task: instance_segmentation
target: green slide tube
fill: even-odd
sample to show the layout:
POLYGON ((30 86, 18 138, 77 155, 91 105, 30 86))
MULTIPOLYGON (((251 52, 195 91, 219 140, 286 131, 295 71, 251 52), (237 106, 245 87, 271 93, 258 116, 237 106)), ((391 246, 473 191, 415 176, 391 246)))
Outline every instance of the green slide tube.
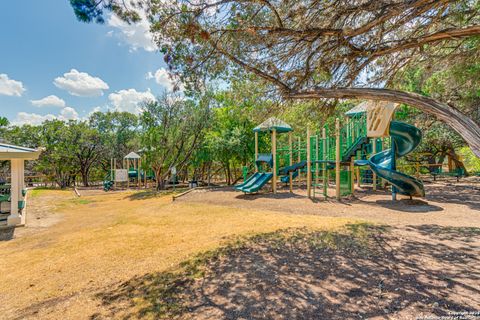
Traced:
POLYGON ((392 149, 388 149, 374 155, 368 161, 371 168, 377 175, 391 183, 394 188, 395 193, 411 196, 420 197, 425 197, 425 192, 423 184, 421 181, 413 177, 395 170, 395 159, 406 155, 414 150, 420 142, 422 137, 421 131, 414 126, 403 122, 392 121, 390 125, 390 136, 393 138, 392 149))

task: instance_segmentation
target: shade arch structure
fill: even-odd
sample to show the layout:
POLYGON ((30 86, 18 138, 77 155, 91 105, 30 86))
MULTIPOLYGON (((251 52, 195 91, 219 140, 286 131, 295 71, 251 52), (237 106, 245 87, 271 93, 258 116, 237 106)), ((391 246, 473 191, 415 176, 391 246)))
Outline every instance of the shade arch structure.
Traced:
POLYGON ((7 220, 7 226, 13 226, 24 225, 26 222, 26 196, 24 166, 26 160, 37 160, 42 150, 40 149, 35 149, 2 143, 0 143, 0 160, 5 161, 10 161, 11 164, 10 169, 11 180, 9 201, 10 203, 10 211, 7 220))

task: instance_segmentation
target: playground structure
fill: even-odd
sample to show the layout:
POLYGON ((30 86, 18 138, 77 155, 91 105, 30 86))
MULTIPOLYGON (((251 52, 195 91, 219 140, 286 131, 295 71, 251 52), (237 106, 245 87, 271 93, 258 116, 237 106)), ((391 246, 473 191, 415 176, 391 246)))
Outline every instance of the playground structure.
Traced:
POLYGON ((103 186, 104 191, 108 191, 121 186, 126 188, 135 187, 141 188, 142 182, 146 188, 147 186, 147 180, 155 180, 155 178, 152 170, 142 170, 141 167, 142 163, 141 156, 134 152, 131 152, 123 158, 123 169, 117 169, 116 159, 111 159, 111 168, 104 179, 103 186))
POLYGON ((255 128, 255 156, 256 172, 241 184, 236 186, 236 190, 246 193, 255 193, 271 180, 273 194, 277 192, 278 177, 280 174, 280 181, 289 185, 289 191, 293 192, 294 179, 300 184, 302 176, 306 176, 308 198, 314 198, 319 187, 323 196, 327 199, 330 180, 334 181, 336 198, 354 194, 355 180, 358 185, 365 183, 372 185, 373 191, 387 183, 391 184, 392 200, 396 199, 397 194, 413 197, 425 197, 423 184, 420 180, 397 170, 397 160, 413 151, 421 141, 421 131, 412 125, 392 120, 397 104, 382 102, 363 102, 346 113, 346 123, 340 127, 340 119, 336 119, 333 134, 326 125, 312 134, 308 127, 305 142, 299 137, 294 141, 291 127, 279 119, 271 118, 255 128), (258 134, 262 132, 269 132, 271 136, 271 153, 258 153, 258 134), (288 133, 288 147, 277 147, 277 134, 288 133))

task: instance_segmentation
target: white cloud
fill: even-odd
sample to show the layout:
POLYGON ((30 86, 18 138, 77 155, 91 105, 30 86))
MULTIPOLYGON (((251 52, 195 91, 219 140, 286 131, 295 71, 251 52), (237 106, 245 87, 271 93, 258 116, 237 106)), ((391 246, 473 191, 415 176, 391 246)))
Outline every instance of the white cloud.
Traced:
POLYGON ((45 121, 47 120, 51 120, 56 119, 56 116, 52 115, 53 114, 42 115, 33 113, 19 112, 16 117, 12 123, 12 124, 20 126, 26 124, 35 125, 39 125, 45 121))
POLYGON ((111 93, 108 97, 114 109, 118 111, 125 111, 135 113, 141 112, 141 104, 147 101, 155 100, 154 96, 149 89, 144 92, 139 92, 134 89, 129 89, 125 90, 120 90, 115 93, 111 93))
POLYGON ((79 119, 78 114, 74 108, 70 107, 64 107, 58 115, 49 114, 43 115, 37 114, 35 113, 19 112, 14 120, 11 124, 20 126, 25 124, 34 125, 41 125, 44 121, 57 119, 62 121, 75 120, 79 119))
POLYGON ((172 91, 173 87, 174 87, 174 83, 170 77, 167 70, 163 68, 160 68, 155 71, 155 73, 149 72, 146 75, 146 79, 150 80, 151 79, 155 79, 155 82, 163 87, 168 91, 172 91))
POLYGON ((69 120, 77 120, 79 115, 75 109, 71 107, 66 107, 62 109, 58 117, 56 117, 60 120, 68 121, 69 120))
POLYGON ((22 82, 14 80, 9 78, 7 74, 0 74, 0 95, 15 96, 16 96, 20 97, 26 89, 24 87, 22 82))
MULTIPOLYGON (((153 37, 150 31, 150 25, 144 14, 139 13, 142 17, 141 21, 137 23, 133 23, 129 24, 125 22, 115 15, 111 15, 108 20, 108 25, 119 30, 115 33, 122 41, 129 45, 130 48, 133 52, 141 48, 149 52, 155 51, 156 47, 153 41, 153 37)), ((112 32, 108 32, 107 35, 112 37, 112 32)))
POLYGON ((103 90, 108 90, 109 88, 108 84, 98 77, 94 77, 84 72, 80 72, 75 69, 71 69, 71 70, 63 75, 63 77, 58 77, 54 79, 54 85, 61 89, 66 90, 72 95, 77 96, 88 96, 86 97, 103 96, 103 90))
POLYGON ((65 107, 65 101, 55 95, 50 95, 38 100, 30 100, 30 101, 34 106, 41 107, 48 106, 61 107, 65 107))

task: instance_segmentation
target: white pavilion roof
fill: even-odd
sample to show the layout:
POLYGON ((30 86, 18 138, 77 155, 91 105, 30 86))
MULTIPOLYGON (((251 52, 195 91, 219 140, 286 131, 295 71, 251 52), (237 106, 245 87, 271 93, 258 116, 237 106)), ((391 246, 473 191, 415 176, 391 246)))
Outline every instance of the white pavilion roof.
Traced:
POLYGON ((12 145, 3 143, 0 143, 0 160, 22 159, 29 160, 39 159, 38 158, 42 150, 38 149, 34 149, 25 147, 12 145))

